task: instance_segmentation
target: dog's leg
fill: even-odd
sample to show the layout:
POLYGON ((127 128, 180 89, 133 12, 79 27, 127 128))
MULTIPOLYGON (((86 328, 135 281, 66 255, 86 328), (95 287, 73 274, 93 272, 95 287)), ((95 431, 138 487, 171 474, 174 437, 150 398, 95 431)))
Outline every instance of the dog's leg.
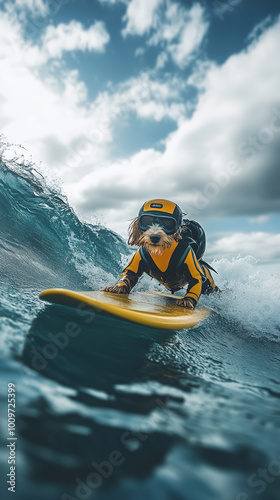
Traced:
POLYGON ((124 283, 120 284, 117 284, 113 286, 108 286, 101 289, 101 291, 114 293, 121 294, 129 294, 129 291, 126 284, 124 283))
POLYGON ((190 310, 194 310, 195 306, 194 302, 189 298, 184 297, 182 298, 177 300, 176 304, 179 306, 184 307, 190 310))

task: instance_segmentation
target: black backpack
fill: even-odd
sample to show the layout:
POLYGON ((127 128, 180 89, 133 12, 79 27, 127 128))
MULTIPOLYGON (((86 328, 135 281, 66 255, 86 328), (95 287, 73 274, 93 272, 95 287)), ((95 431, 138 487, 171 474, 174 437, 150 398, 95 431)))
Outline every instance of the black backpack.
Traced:
POLYGON ((190 246, 191 246, 194 251, 199 262, 204 265, 209 269, 216 272, 209 264, 202 260, 206 247, 206 237, 205 232, 201 225, 197 221, 187 219, 183 219, 183 222, 181 230, 181 235, 184 241, 190 246))
POLYGON ((206 244, 206 237, 205 232, 201 225, 197 222, 192 220, 184 219, 183 218, 183 222, 181 230, 181 235, 184 240, 192 247, 195 253, 198 260, 200 260, 205 252, 206 244))

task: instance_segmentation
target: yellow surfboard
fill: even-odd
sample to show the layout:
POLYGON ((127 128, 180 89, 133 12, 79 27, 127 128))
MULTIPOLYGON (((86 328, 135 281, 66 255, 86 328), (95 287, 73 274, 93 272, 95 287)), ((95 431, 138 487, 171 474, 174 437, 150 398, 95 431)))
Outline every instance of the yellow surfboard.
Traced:
POLYGON ((109 315, 136 323, 154 328, 172 330, 191 328, 195 326, 209 315, 210 310, 204 307, 198 308, 193 311, 188 310, 176 305, 175 299, 179 299, 177 296, 154 292, 136 292, 129 295, 125 295, 110 293, 99 291, 73 291, 65 289, 49 289, 41 292, 39 296, 42 300, 57 304, 69 306, 77 308, 82 308, 85 304, 101 315, 109 315))

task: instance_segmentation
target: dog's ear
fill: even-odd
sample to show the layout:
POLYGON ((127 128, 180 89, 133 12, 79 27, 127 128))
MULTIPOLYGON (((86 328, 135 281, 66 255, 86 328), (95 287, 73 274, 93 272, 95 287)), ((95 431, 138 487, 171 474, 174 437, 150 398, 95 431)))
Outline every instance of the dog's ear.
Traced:
POLYGON ((128 233, 129 233, 128 244, 132 246, 139 246, 139 239, 143 232, 141 230, 139 226, 139 217, 135 217, 137 218, 133 219, 129 226, 128 233))

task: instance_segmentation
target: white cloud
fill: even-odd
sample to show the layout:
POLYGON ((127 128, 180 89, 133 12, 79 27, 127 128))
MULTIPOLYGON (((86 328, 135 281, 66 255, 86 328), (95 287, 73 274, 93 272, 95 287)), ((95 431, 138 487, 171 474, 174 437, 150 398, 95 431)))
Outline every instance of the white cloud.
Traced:
POLYGON ((256 217, 251 217, 248 219, 250 223, 255 224, 263 224, 267 223, 270 219, 270 216, 266 215, 260 215, 256 217))
POLYGON ((143 35, 149 33, 148 45, 152 46, 160 46, 164 49, 157 61, 157 69, 164 67, 169 55, 180 68, 184 68, 190 61, 200 46, 208 30, 209 24, 205 19, 205 11, 199 3, 194 4, 189 10, 178 3, 167 0, 133 0, 128 6, 125 18, 127 23, 123 33, 124 36, 131 35, 143 35))
POLYGON ((165 65, 168 60, 168 56, 166 52, 162 52, 158 55, 156 63, 156 69, 162 69, 165 65))
MULTIPOLYGON (((113 127, 126 122, 128 112, 133 112, 140 118, 159 121, 166 118, 179 122, 186 113, 186 107, 181 95, 184 83, 174 77, 160 82, 146 72, 137 77, 128 80, 100 94, 94 102, 89 103, 86 85, 81 81, 77 71, 67 71, 61 60, 62 51, 79 48, 84 49, 91 43, 88 39, 89 30, 84 31, 79 23, 71 23, 65 31, 65 25, 60 25, 56 28, 48 27, 42 34, 41 40, 35 45, 23 38, 20 21, 4 12, 0 20, 0 71, 3 76, 0 85, 1 113, 1 129, 11 141, 24 143, 29 151, 33 153, 34 160, 43 161, 50 167, 57 166, 60 176, 67 172, 67 178, 75 182, 78 172, 74 169, 84 165, 85 170, 108 161, 109 148, 104 146, 112 141, 113 127)), ((98 48, 102 46, 91 44, 98 48)))
MULTIPOLYGON (((2 0, 3 10, 16 20, 19 20, 26 25, 32 26, 32 30, 35 31, 42 28, 43 25, 45 26, 44 22, 47 21, 47 22, 58 13, 62 5, 61 2, 55 2, 47 0, 2 0), (36 26, 34 26, 33 21, 35 21, 36 26)), ((1 0, 0 1, 1 6, 1 0)))
POLYGON ((251 255, 256 258, 265 261, 267 261, 280 258, 280 234, 276 234, 263 232, 253 232, 248 234, 240 232, 225 236, 217 240, 214 245, 210 246, 207 253, 213 257, 224 258, 228 258, 239 255, 242 257, 244 256, 251 255))
POLYGON ((187 15, 183 15, 183 22, 181 16, 177 16, 171 21, 173 24, 181 22, 182 26, 178 40, 167 45, 167 50, 173 59, 177 64, 181 68, 185 67, 195 52, 196 52, 205 36, 206 32, 208 31, 209 23, 204 20, 204 12, 202 8, 199 4, 195 4, 190 10, 187 15))
MULTIPOLYGON (((46 64, 49 58, 45 45, 34 45, 23 37, 19 20, 7 13, 2 12, 0 20, 0 72, 2 76, 0 84, 1 115, 0 120, 1 130, 12 142, 24 144, 33 156, 34 160, 45 162, 49 167, 54 163, 63 164, 66 158, 73 157, 73 144, 82 139, 84 130, 91 132, 99 127, 98 119, 90 113, 87 97, 87 89, 76 70, 68 71, 60 61, 61 50, 69 49, 68 40, 69 31, 64 39, 59 37, 55 49, 56 57, 46 64)), ((97 46, 94 32, 93 40, 91 31, 88 39, 88 29, 84 40, 82 26, 74 26, 75 35, 70 48, 79 47, 84 50, 85 46, 102 48, 98 41, 97 46)), ((103 143, 109 139, 104 135, 98 143, 96 140, 93 154, 97 162, 100 157, 103 143)), ((60 27, 57 32, 61 34, 60 27)))
POLYGON ((145 53, 145 48, 143 47, 138 47, 135 52, 135 56, 138 57, 143 56, 145 53))
POLYGON ((56 27, 52 26, 48 26, 42 38, 42 51, 46 54, 48 58, 61 58, 64 51, 74 51, 78 50, 85 51, 91 51, 104 52, 106 44, 110 41, 110 37, 105 27, 103 22, 97 21, 86 30, 78 21, 72 21, 68 24, 60 24, 56 27))
POLYGON ((128 0, 100 0, 98 1, 102 4, 106 4, 106 3, 110 4, 114 5, 112 4, 123 3, 127 3, 128 0))
POLYGON ((251 42, 258 41, 259 37, 263 34, 272 23, 272 16, 270 15, 264 19, 254 27, 250 34, 249 33, 248 40, 251 42))
POLYGON ((15 13, 1 12, 0 25, 0 54, 3 58, 17 64, 29 67, 37 68, 45 64, 51 59, 62 59, 64 52, 85 51, 102 53, 109 41, 110 37, 103 22, 97 21, 86 30, 80 22, 72 21, 68 24, 60 24, 55 27, 51 25, 47 26, 42 32, 41 37, 36 45, 30 40, 24 38, 22 31, 22 26, 15 13))
POLYGON ((129 113, 132 112, 139 118, 158 122, 167 118, 178 123, 186 116, 187 111, 185 103, 181 96, 182 90, 185 86, 183 81, 175 77, 169 77, 162 81, 158 81, 148 72, 143 72, 136 78, 129 79, 117 85, 112 86, 107 90, 99 94, 90 107, 90 113, 97 118, 102 130, 106 130, 107 138, 113 137, 115 128, 126 126, 129 122, 129 113))
POLYGON ((126 14, 124 18, 126 22, 126 27, 122 32, 123 36, 132 35, 142 35, 146 33, 155 25, 157 17, 157 12, 159 8, 163 3, 164 0, 132 0, 128 5, 126 14))
POLYGON ((32 11, 39 13, 44 13, 46 8, 46 2, 43 0, 15 0, 14 3, 15 7, 22 9, 22 8, 26 8, 32 11))
MULTIPOLYGON (((81 201, 77 204, 81 211, 90 212, 90 207, 96 209, 95 196, 99 199, 101 193, 104 200, 112 199, 112 186, 116 191, 115 198, 125 200, 125 204, 115 202, 114 209, 104 209, 104 213, 111 222, 112 227, 119 227, 119 221, 134 217, 144 200, 155 197, 171 198, 178 202, 189 215, 200 218, 239 215, 257 216, 280 211, 278 187, 279 181, 280 106, 278 108, 279 117, 274 114, 274 109, 279 100, 280 77, 278 51, 280 43, 279 20, 263 34, 258 41, 240 53, 232 56, 221 66, 210 64, 200 67, 202 73, 192 80, 198 82, 199 96, 195 111, 190 118, 179 120, 178 129, 167 137, 163 154, 153 150, 143 151, 126 160, 114 163, 108 170, 100 169, 91 188, 92 179, 88 177, 78 185, 81 201), (263 151, 251 148, 256 156, 249 159, 241 152, 236 151, 242 141, 248 146, 251 136, 266 138, 260 132, 271 125, 279 128, 272 130, 268 143, 257 141, 263 151), (231 169, 233 160, 238 163, 236 170, 231 169), (110 187, 108 171, 112 180, 110 187)), ((141 103, 140 99, 138 107, 141 113, 141 103)), ((149 112, 152 113, 152 104, 149 112)))

